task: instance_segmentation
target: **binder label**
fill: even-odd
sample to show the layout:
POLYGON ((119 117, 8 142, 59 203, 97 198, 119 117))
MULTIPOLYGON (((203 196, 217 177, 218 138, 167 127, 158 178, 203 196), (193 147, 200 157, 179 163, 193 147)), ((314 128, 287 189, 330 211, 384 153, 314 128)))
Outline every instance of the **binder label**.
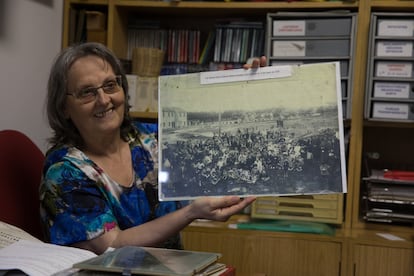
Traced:
POLYGON ((411 57, 413 54, 413 43, 411 42, 395 41, 381 41, 377 43, 376 55, 380 57, 411 57))
POLYGON ((273 41, 273 44, 272 55, 281 57, 282 56, 287 56, 304 57, 306 54, 306 41, 273 41))
POLYGON ((374 85, 374 97, 395 98, 409 98, 410 84, 408 83, 396 83, 380 82, 376 82, 374 85))
POLYGON ((378 23, 378 35, 381 36, 411 36, 413 35, 414 27, 414 20, 379 20, 378 23))
POLYGON ((412 63, 402 62, 378 62, 376 68, 376 76, 379 77, 403 77, 408 78, 412 76, 412 63))
POLYGON ((373 108, 373 117, 376 118, 398 119, 408 119, 409 117, 409 105, 407 104, 391 103, 374 103, 373 108))
POLYGON ((301 20, 281 20, 279 21, 273 21, 273 36, 304 36, 305 34, 305 21, 301 20))

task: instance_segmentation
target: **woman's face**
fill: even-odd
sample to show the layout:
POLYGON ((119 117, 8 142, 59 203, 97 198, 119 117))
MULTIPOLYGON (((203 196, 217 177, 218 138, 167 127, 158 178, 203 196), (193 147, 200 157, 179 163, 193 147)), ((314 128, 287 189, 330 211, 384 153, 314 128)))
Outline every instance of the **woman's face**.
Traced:
MULTIPOLYGON (((81 135, 83 139, 98 139, 108 135, 119 135, 121 125, 124 118, 125 96, 123 89, 119 86, 116 92, 109 94, 104 92, 102 88, 98 89, 95 98, 93 97, 87 101, 80 99, 73 95, 67 95, 65 113, 65 117, 71 119, 81 135)), ((73 63, 68 73, 68 89, 69 93, 77 94, 80 91, 88 91, 92 88, 100 87, 104 85, 110 88, 116 80, 116 76, 111 66, 101 58, 94 56, 87 56, 79 59, 73 63)))

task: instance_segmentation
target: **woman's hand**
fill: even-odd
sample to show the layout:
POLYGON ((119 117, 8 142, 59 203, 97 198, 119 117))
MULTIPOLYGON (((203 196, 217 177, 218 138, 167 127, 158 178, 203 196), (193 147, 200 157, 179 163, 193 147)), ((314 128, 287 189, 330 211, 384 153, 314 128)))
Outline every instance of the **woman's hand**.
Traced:
POLYGON ((243 66, 244 69, 252 69, 260 67, 262 67, 266 66, 267 60, 266 56, 261 56, 260 58, 256 57, 257 58, 249 58, 245 64, 243 66))
POLYGON ((237 196, 226 196, 222 197, 205 197, 199 198, 195 200, 191 203, 191 207, 192 219, 206 219, 218 221, 226 221, 231 216, 241 211, 253 202, 257 198, 252 196, 244 198, 241 198, 237 196))

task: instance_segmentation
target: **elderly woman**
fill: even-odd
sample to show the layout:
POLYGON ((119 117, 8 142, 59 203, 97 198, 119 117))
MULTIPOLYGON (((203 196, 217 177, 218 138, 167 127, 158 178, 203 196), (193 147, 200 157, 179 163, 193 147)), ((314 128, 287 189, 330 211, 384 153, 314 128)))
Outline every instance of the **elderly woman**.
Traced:
MULTIPOLYGON (((134 127, 129 116, 127 80, 119 61, 113 53, 103 45, 96 43, 85 43, 64 49, 57 57, 51 69, 48 85, 47 112, 49 123, 53 131, 53 136, 50 140, 51 146, 47 153, 41 186, 41 213, 48 241, 55 244, 75 246, 93 251, 100 254, 110 247, 116 248, 128 245, 145 246, 161 246, 171 248, 180 248, 179 231, 197 218, 224 221, 253 202, 255 197, 240 198, 236 196, 214 197, 205 197, 199 198, 184 206, 180 206, 179 202, 159 202, 157 196, 157 142, 154 137, 140 132, 134 127)), ((261 62, 257 59, 253 64, 245 67, 258 67, 261 62)))

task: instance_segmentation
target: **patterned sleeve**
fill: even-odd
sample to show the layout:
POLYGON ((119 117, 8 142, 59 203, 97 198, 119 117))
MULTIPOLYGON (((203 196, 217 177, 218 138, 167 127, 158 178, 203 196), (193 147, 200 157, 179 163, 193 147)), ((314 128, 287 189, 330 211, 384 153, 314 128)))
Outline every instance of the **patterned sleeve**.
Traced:
POLYGON ((68 161, 62 161, 49 166, 45 172, 40 192, 43 211, 42 217, 46 230, 46 235, 51 243, 62 245, 67 245, 86 240, 92 239, 100 235, 107 230, 114 228, 116 224, 116 220, 109 207, 98 186, 94 181, 89 178, 79 169, 68 161))

